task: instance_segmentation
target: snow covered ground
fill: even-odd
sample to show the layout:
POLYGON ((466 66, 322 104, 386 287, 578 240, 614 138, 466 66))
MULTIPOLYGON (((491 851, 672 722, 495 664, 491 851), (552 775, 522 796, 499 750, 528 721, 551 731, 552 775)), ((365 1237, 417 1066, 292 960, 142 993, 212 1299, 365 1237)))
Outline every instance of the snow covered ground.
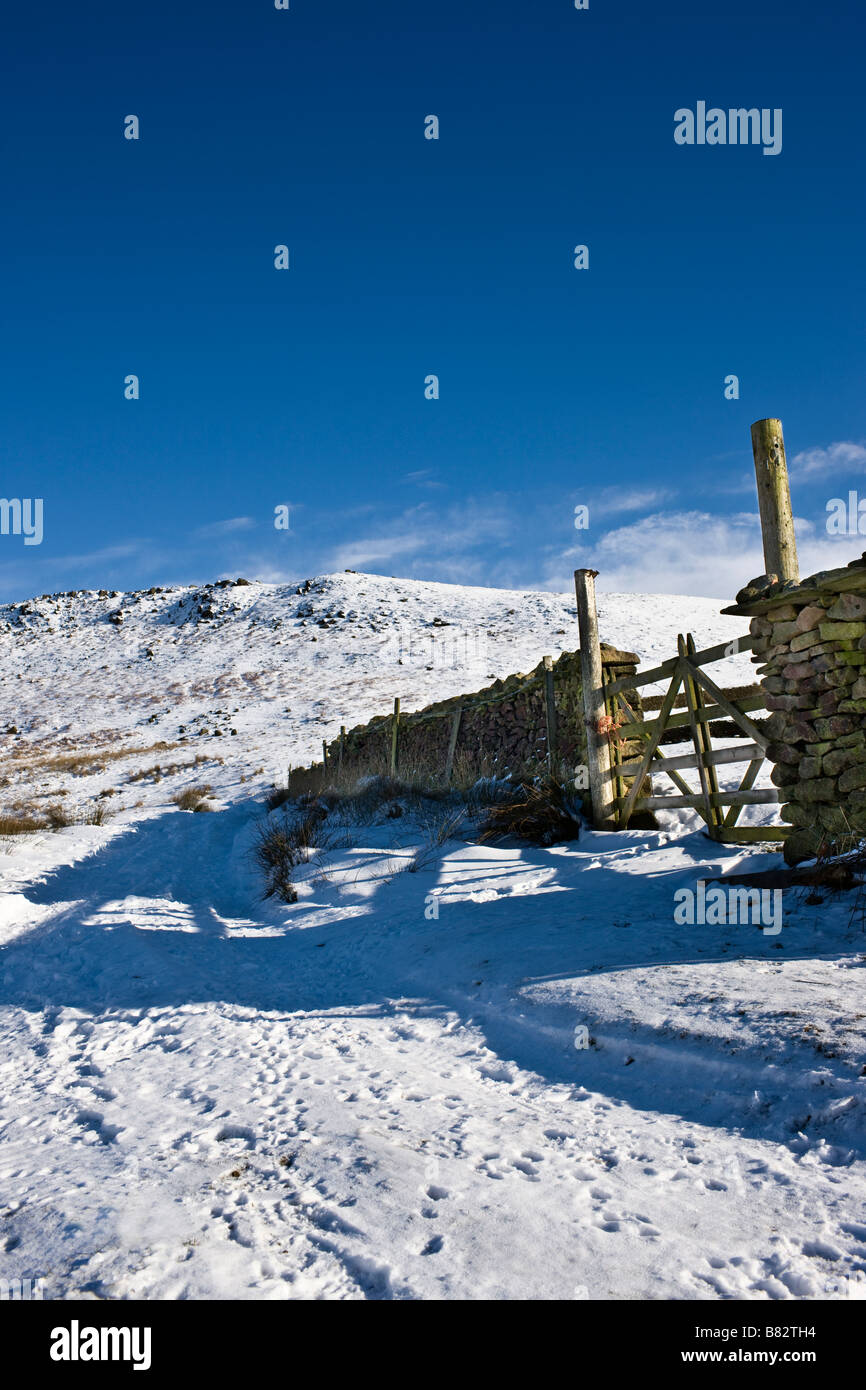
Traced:
MULTIPOLYGON (((264 903, 251 855, 267 786, 319 752, 322 740, 402 699, 404 709, 481 685, 577 645, 573 599, 343 574, 296 588, 257 584, 134 595, 71 595, 0 610, 4 712, 2 813, 64 805, 73 819, 107 806, 109 820, 0 840, 0 1278, 44 1277, 47 1297, 580 1299, 859 1298, 866 1296, 863 1001, 866 937, 846 898, 815 903, 788 889, 780 935, 752 926, 677 925, 673 894, 698 880, 780 865, 778 855, 711 845, 687 811, 666 817, 661 831, 593 834, 554 849, 477 845, 467 824, 437 847, 418 815, 325 826, 326 847, 299 871, 297 904, 264 903), (213 814, 177 810, 172 795, 208 782, 213 814)), ((712 600, 601 594, 601 636, 652 663, 673 653, 677 631, 692 630, 699 647, 738 636, 743 621, 720 617, 712 600)), ((727 664, 725 684, 751 680, 748 656, 727 664)))

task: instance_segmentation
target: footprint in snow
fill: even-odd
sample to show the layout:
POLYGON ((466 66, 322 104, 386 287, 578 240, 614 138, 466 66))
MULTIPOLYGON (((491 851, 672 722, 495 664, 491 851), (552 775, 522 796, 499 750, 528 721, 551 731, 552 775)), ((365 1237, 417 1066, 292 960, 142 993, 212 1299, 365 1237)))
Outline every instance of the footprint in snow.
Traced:
POLYGON ((221 1127, 214 1136, 217 1142, 224 1142, 231 1139, 240 1139, 244 1141, 251 1147, 255 1147, 255 1136, 253 1130, 249 1127, 233 1124, 226 1124, 221 1127))
POLYGON ((639 1235, 643 1238, 652 1239, 659 1238, 661 1233, 652 1223, 649 1218, 641 1214, 635 1213, 634 1218, 640 1225, 639 1235))
POLYGON ((492 1080, 511 1083, 514 1079, 514 1075, 511 1069, 507 1066, 503 1064, 491 1064, 484 1065, 479 1068, 480 1075, 492 1080))
POLYGON ((102 1115, 96 1111, 82 1110, 76 1117, 76 1123, 86 1130, 95 1134, 99 1141, 105 1144, 113 1143, 122 1131, 122 1127, 107 1123, 102 1115))
POLYGON ((832 1261, 836 1261, 842 1258, 842 1251, 824 1241, 814 1240, 805 1243, 802 1247, 802 1253, 808 1257, 825 1259, 832 1261))
POLYGON ((526 1178, 531 1181, 540 1181, 537 1167, 524 1159, 512 1160, 512 1167, 523 1173, 526 1178))

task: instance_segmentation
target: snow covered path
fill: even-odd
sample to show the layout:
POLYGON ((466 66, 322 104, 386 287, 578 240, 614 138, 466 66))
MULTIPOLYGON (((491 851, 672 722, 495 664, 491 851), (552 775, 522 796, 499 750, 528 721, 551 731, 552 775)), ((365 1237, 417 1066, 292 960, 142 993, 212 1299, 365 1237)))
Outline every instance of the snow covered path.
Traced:
POLYGON ((4 1278, 44 1276, 48 1297, 245 1298, 789 1298, 866 1295, 862 969, 866 940, 844 907, 787 902, 781 939, 749 927, 677 927, 672 916, 673 889, 704 876, 777 864, 685 833, 586 834, 576 845, 545 850, 447 842, 418 873, 402 872, 425 836, 404 822, 357 829, 306 871, 294 907, 262 906, 248 853, 260 808, 244 802, 212 815, 160 811, 105 828, 73 828, 7 857, 0 916, 0 1048, 4 1105, 0 1122, 0 1244, 4 1278), (587 1025, 594 1045, 575 1050, 575 1028, 587 1025))

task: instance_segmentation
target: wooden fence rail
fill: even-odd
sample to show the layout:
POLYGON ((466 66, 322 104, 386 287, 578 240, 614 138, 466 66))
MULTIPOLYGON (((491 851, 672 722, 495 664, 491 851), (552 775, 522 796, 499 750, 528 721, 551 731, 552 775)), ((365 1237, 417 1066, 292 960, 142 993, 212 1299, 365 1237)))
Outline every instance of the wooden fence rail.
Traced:
MULTIPOLYGON (((626 828, 633 815, 650 810, 691 808, 704 820, 709 837, 722 843, 747 843, 783 839, 789 832, 788 826, 744 826, 737 823, 744 805, 776 804, 783 798, 775 788, 753 788, 765 759, 769 736, 748 714, 766 708, 766 698, 759 685, 723 690, 703 667, 753 648, 750 635, 697 652, 692 635, 679 636, 677 655, 645 672, 584 688, 584 711, 587 724, 589 781, 595 828, 626 828), (658 712, 654 720, 638 719, 625 694, 666 679, 670 682, 665 695, 648 697, 644 707, 658 712), (720 789, 717 767, 745 762, 746 769, 736 789, 720 789), (660 751, 662 742, 692 742, 693 752, 666 758, 660 751), (645 745, 640 756, 621 759, 620 744, 622 739, 639 740, 645 745), (674 794, 656 793, 651 780, 654 774, 665 774, 676 789, 674 794), (713 749, 712 735, 739 738, 738 746, 713 749), (602 757, 592 731, 606 726, 609 731, 602 757), (696 770, 700 787, 691 787, 679 772, 696 770), (602 727, 601 714, 609 716, 602 727)), ((575 571, 581 650, 598 642, 593 571, 575 571)), ((600 668, 587 659, 583 669, 594 672, 600 668)))

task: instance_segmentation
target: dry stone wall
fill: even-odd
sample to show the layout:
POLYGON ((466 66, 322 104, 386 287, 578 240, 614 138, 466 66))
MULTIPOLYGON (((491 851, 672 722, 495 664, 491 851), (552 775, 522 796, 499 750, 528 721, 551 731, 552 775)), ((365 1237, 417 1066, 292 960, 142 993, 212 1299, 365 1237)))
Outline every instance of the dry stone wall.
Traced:
POLYGON ((786 860, 793 864, 813 856, 822 848, 841 848, 851 834, 866 835, 866 553, 843 569, 818 573, 799 583, 780 584, 775 576, 761 576, 737 595, 737 606, 725 611, 750 615, 754 657, 767 698, 771 742, 767 755, 774 764, 772 779, 784 797, 780 817, 792 827, 785 849, 786 860))
MULTIPOLYGON (((547 768, 547 722, 544 667, 542 662, 529 674, 515 674, 471 694, 462 694, 401 716, 399 728, 398 776, 443 779, 456 710, 461 710, 458 736, 454 755, 454 780, 462 782, 484 775, 522 777, 538 775, 547 768)), ((564 652, 552 666, 556 727, 556 741, 553 762, 557 775, 572 782, 576 769, 586 765, 586 740, 579 652, 564 652)), ((344 740, 336 739, 327 746, 328 764, 349 776, 389 771, 393 722, 390 713, 348 730, 344 740)), ((603 644, 601 650, 606 680, 636 674, 638 656, 603 644)), ((632 690, 625 695, 638 717, 642 708, 638 691, 632 690)), ((623 744, 623 758, 638 749, 635 743, 623 744)))

